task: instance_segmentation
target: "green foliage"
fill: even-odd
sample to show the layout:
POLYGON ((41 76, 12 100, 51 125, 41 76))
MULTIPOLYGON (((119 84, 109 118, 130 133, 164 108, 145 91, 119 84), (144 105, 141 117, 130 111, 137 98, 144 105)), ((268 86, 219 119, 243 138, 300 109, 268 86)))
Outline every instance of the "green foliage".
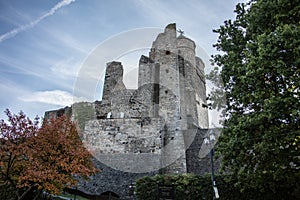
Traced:
MULTIPOLYGON (((219 38, 214 47, 223 53, 213 56, 213 63, 217 66, 210 76, 220 75, 224 83, 224 89, 226 96, 224 129, 218 143, 218 151, 222 159, 222 169, 232 175, 228 178, 235 181, 235 186, 243 191, 250 189, 265 192, 273 193, 280 191, 285 195, 281 199, 285 199, 299 193, 300 163, 299 151, 300 145, 300 91, 299 87, 300 81, 300 0, 253 0, 246 4, 244 3, 236 5, 236 20, 226 20, 221 27, 213 32, 219 33, 219 38)), ((215 106, 219 108, 223 106, 216 101, 215 106)), ((214 93, 217 97, 219 93, 214 93)))
POLYGON ((137 180, 136 185, 136 194, 138 199, 149 200, 156 200, 158 193, 159 185, 165 185, 174 187, 174 196, 176 200, 195 199, 210 199, 212 196, 211 180, 210 177, 200 177, 190 174, 184 174, 182 175, 158 175, 151 177, 145 177, 137 180))
MULTIPOLYGON (((180 175, 158 175, 150 177, 144 177, 137 180, 135 189, 136 193, 137 199, 142 200, 154 200, 158 199, 158 192, 160 185, 174 186, 174 200, 198 200, 211 199, 213 194, 211 182, 211 177, 208 175, 203 176, 199 176, 192 174, 182 174, 180 175)), ((242 199, 253 200, 269 200, 292 199, 296 199, 300 194, 295 193, 291 195, 287 195, 285 191, 290 188, 287 187, 287 181, 282 183, 278 182, 277 183, 276 191, 268 190, 263 191, 252 188, 246 188, 241 192, 238 187, 235 186, 236 181, 237 183, 236 177, 232 177, 231 175, 217 175, 215 178, 218 187, 219 195, 221 200, 238 200, 242 199)), ((291 182, 291 184, 296 184, 299 188, 299 183, 291 182)))
POLYGON ((3 199, 8 200, 12 200, 17 199, 17 196, 15 192, 15 187, 11 186, 13 185, 5 184, 0 184, 0 197, 3 199))

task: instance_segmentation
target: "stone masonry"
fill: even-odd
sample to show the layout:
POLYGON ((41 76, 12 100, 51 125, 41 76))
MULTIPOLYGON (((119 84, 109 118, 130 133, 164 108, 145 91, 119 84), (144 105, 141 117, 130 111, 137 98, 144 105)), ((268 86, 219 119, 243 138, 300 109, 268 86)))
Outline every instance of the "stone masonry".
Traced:
POLYGON ((181 34, 177 37, 176 24, 168 24, 163 33, 159 34, 153 43, 148 56, 142 55, 139 61, 138 82, 138 89, 134 90, 126 88, 123 82, 123 64, 115 61, 107 63, 103 91, 102 100, 91 103, 77 103, 71 106, 58 110, 45 112, 45 118, 67 115, 78 121, 81 131, 81 137, 86 147, 93 153, 95 164, 103 171, 94 176, 88 181, 82 181, 77 189, 91 195, 99 195, 108 191, 119 195, 121 199, 134 199, 129 193, 129 185, 135 182, 137 178, 147 175, 153 175, 159 173, 167 174, 184 173, 190 173, 203 174, 209 171, 209 161, 206 155, 198 157, 203 141, 203 137, 207 134, 208 124, 208 112, 206 106, 206 91, 203 61, 195 55, 195 42, 181 34))

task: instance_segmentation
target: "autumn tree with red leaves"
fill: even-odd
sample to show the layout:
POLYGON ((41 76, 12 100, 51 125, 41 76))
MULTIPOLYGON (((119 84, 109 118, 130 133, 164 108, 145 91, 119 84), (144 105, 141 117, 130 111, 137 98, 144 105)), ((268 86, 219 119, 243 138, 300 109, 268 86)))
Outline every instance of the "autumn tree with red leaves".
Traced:
MULTIPOLYGON (((0 191, 4 189, 13 188, 14 196, 21 200, 32 194, 36 197, 43 191, 52 194, 59 194, 63 188, 73 186, 77 184, 76 176, 87 177, 98 170, 93 166, 89 152, 85 149, 78 135, 77 131, 76 124, 64 116, 58 118, 45 121, 41 127, 38 126, 39 122, 38 117, 31 121, 22 111, 18 115, 14 115, 8 110, 4 111, 8 117, 8 123, 3 120, 0 123, 0 191)), ((2 195, 6 195, 8 200, 12 193, 7 191, 2 191, 2 195)))

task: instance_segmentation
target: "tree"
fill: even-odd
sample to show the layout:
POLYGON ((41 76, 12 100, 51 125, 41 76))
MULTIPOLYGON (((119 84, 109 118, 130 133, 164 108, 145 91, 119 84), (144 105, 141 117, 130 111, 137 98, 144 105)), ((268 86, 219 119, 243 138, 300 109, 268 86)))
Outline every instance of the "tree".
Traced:
POLYGON ((40 129, 38 126, 38 118, 33 122, 25 116, 22 112, 17 115, 12 115, 9 110, 6 110, 9 124, 2 120, 0 125, 1 131, 1 150, 0 154, 1 162, 0 168, 1 172, 1 177, 0 181, 4 184, 16 188, 22 188, 16 191, 17 199, 22 199, 33 191, 38 195, 40 192, 45 191, 52 194, 57 194, 61 192, 64 187, 69 187, 74 186, 77 182, 76 176, 85 177, 96 172, 96 168, 94 168, 91 161, 89 152, 83 146, 77 133, 76 124, 71 121, 67 117, 63 116, 56 119, 50 119, 44 122, 40 129))
MULTIPOLYGON (((7 192, 7 189, 16 188, 18 181, 18 179, 24 172, 25 163, 27 162, 26 155, 27 147, 26 143, 28 139, 36 134, 38 130, 38 117, 33 121, 27 118, 23 112, 20 112, 19 115, 12 115, 10 111, 6 110, 5 112, 8 118, 8 122, 11 124, 8 124, 3 120, 0 121, 0 169, 0 187, 5 189, 4 194, 2 194, 5 199, 7 199, 9 195, 12 196, 11 193, 7 192)), ((21 198, 21 194, 16 192, 17 196, 21 198)))
MULTIPOLYGON (((300 92, 299 88, 300 80, 300 4, 299 0, 253 0, 248 3, 241 3, 236 6, 236 20, 228 20, 218 29, 213 31, 219 34, 218 40, 214 47, 223 53, 213 56, 213 62, 216 66, 211 75, 220 72, 224 85, 224 90, 226 97, 224 129, 218 143, 218 151, 222 159, 223 171, 230 173, 232 178, 237 178, 236 186, 244 190, 251 188, 277 194, 269 198, 284 199, 299 193, 300 163, 299 164, 300 132, 299 128, 300 120, 300 92)), ((221 106, 216 99, 214 106, 220 108, 221 106)))

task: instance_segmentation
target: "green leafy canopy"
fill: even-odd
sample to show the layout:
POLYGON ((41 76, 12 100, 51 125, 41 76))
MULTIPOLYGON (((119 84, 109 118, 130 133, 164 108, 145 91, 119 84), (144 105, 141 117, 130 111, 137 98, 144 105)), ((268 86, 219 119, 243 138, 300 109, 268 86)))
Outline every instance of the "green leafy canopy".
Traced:
MULTIPOLYGON (((224 106, 217 102, 217 98, 213 100, 217 108, 224 107, 225 115, 224 130, 219 140, 218 151, 221 156, 223 165, 223 171, 232 174, 232 177, 237 177, 236 185, 242 190, 246 188, 254 188, 264 191, 275 191, 280 187, 287 187, 287 193, 293 194, 299 190, 300 166, 299 162, 300 158, 299 150, 300 146, 300 100, 299 88, 300 80, 300 0, 254 0, 247 3, 241 3, 236 6, 236 19, 228 20, 214 32, 219 35, 218 40, 214 47, 222 53, 212 56, 213 63, 216 67, 209 77, 214 77, 218 74, 223 79, 226 102, 224 106)), ((217 90, 213 95, 221 97, 217 90)))

